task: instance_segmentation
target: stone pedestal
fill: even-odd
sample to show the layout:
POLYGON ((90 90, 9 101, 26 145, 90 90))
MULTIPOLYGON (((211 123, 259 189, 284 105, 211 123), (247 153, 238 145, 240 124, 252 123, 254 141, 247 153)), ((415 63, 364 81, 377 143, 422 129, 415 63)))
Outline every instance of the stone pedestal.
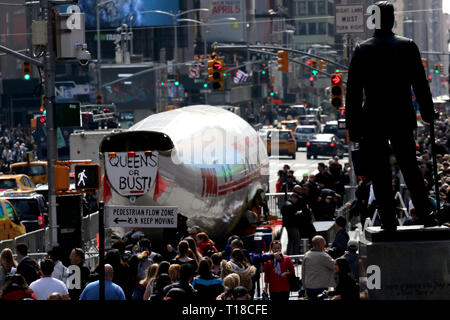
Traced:
POLYGON ((386 234, 378 227, 368 227, 365 232, 365 239, 360 241, 359 250, 361 277, 367 276, 368 300, 450 300, 450 228, 444 227, 423 228, 423 226, 409 226, 407 227, 399 227, 397 232, 392 235, 386 234))

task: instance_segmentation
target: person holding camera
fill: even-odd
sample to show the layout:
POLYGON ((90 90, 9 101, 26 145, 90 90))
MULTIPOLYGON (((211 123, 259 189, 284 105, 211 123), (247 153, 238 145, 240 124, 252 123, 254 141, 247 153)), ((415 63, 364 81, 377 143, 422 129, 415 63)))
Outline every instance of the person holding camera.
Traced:
POLYGON ((293 262, 289 256, 282 254, 282 248, 281 241, 275 240, 270 243, 270 251, 274 258, 264 263, 264 279, 265 285, 263 290, 263 294, 267 294, 268 290, 270 293, 270 299, 273 301, 284 301, 289 300, 290 288, 288 275, 295 275, 295 271, 293 262))

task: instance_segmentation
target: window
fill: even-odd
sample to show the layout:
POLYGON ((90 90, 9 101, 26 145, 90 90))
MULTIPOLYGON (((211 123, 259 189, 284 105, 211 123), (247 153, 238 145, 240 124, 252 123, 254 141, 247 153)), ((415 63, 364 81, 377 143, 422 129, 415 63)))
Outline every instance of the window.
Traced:
POLYGON ((326 2, 323 0, 319 1, 318 0, 317 7, 317 11, 318 15, 325 15, 326 13, 326 2))
POLYGON ((14 209, 10 204, 5 202, 5 206, 6 212, 10 220, 17 224, 18 224, 20 220, 19 219, 17 215, 17 214, 14 209))
POLYGON ((300 1, 296 3, 296 15, 298 16, 307 15, 306 6, 306 2, 304 1, 300 1))
POLYGON ((308 23, 308 33, 309 35, 313 35, 317 34, 316 25, 316 23, 308 23))
POLYGON ((306 29, 306 24, 301 22, 298 22, 296 28, 296 34, 299 35, 305 35, 307 34, 306 29))
POLYGON ((318 23, 318 34, 323 35, 327 34, 327 29, 326 31, 327 25, 327 23, 325 22, 322 22, 318 23))
POLYGON ((328 15, 334 15, 334 10, 333 3, 329 2, 328 3, 328 15))
POLYGON ((14 179, 1 179, 0 182, 0 189, 12 189, 17 187, 16 180, 14 179))
POLYGON ((328 23, 328 35, 330 36, 334 36, 334 25, 332 23, 328 23))
POLYGON ((309 1, 308 4, 308 14, 311 15, 315 15, 317 14, 316 7, 316 2, 314 1, 309 1))

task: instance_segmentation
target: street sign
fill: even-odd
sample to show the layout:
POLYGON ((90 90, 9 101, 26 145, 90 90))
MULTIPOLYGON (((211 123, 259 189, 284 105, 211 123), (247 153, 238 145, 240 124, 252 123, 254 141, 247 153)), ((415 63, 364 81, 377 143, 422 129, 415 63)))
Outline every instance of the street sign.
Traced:
POLYGON ((363 5, 335 5, 335 33, 339 34, 356 33, 364 33, 364 14, 363 5))
POLYGON ((200 77, 200 70, 198 66, 196 67, 190 67, 189 72, 189 78, 195 78, 195 79, 200 77))
POLYGON ((91 164, 87 165, 75 165, 75 189, 100 189, 101 174, 100 165, 96 164, 91 164))
POLYGON ((81 127, 80 106, 80 102, 72 102, 70 103, 56 103, 55 110, 56 108, 56 125, 58 128, 65 127, 81 127))
POLYGON ((118 206, 114 205, 108 206, 106 204, 105 209, 107 227, 125 227, 160 228, 177 228, 177 220, 178 208, 170 206, 118 206))
POLYGON ((154 184, 158 168, 158 151, 142 151, 140 152, 105 152, 105 173, 112 188, 122 196, 135 196, 142 195, 148 192, 154 184))

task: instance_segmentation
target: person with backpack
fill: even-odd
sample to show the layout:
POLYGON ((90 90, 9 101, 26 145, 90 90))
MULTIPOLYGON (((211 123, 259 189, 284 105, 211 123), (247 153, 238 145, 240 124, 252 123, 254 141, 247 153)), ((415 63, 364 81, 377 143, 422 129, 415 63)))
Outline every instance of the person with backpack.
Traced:
POLYGON ((28 249, 27 245, 23 243, 16 244, 16 251, 18 260, 18 264, 16 273, 21 274, 24 278, 27 284, 30 284, 36 280, 40 278, 39 267, 36 261, 28 256, 28 249))

